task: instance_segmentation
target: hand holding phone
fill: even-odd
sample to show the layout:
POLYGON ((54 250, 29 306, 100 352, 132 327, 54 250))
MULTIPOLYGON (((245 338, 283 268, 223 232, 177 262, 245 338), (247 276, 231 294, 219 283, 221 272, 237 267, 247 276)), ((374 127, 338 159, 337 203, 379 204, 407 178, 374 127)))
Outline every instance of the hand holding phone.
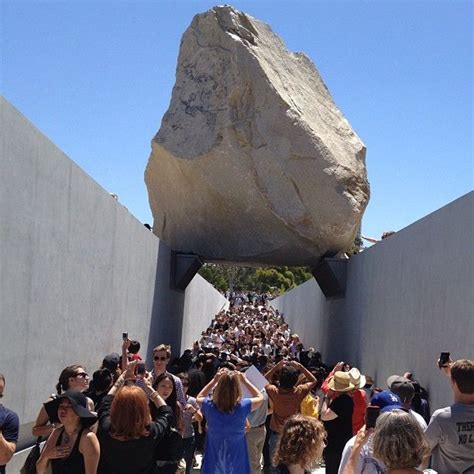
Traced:
POLYGON ((375 427, 376 421, 378 417, 380 414, 380 407, 376 406, 368 406, 366 412, 366 427, 367 429, 375 427))
POLYGON ((136 370, 135 372, 137 376, 143 376, 147 373, 146 372, 145 362, 141 361, 139 361, 136 366, 136 370))
POLYGON ((443 367, 447 367, 450 360, 450 352, 441 352, 438 362, 438 366, 441 370, 443 367))
POLYGON ((122 339, 124 340, 128 339, 128 332, 123 332, 122 335, 122 339))

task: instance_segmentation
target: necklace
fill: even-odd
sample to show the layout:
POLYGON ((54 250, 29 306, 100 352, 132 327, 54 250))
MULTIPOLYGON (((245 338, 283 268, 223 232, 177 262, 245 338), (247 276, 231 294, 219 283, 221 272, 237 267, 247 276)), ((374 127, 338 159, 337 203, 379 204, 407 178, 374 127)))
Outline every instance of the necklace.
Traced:
POLYGON ((65 444, 68 444, 70 441, 71 437, 77 433, 78 429, 79 428, 75 428, 71 433, 67 433, 65 429, 64 428, 64 433, 63 440, 65 444))

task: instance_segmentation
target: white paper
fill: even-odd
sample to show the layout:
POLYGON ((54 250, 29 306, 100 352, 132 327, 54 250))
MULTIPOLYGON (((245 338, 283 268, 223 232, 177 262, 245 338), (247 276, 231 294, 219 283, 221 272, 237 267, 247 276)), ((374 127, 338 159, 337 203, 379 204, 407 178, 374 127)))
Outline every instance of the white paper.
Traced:
MULTIPOLYGON (((268 380, 262 375, 254 365, 252 365, 246 370, 245 374, 248 380, 260 391, 267 385, 269 384, 268 380)), ((245 385, 241 383, 242 398, 252 398, 252 396, 245 385)))

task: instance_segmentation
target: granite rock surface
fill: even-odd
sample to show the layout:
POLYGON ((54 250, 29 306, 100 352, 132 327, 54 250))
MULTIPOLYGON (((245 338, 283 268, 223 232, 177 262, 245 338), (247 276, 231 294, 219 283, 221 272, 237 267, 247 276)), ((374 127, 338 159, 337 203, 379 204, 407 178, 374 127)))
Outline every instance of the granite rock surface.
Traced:
POLYGON ((174 87, 169 108, 155 137, 145 175, 154 221, 154 233, 175 250, 195 253, 210 261, 224 261, 258 265, 314 265, 324 256, 331 256, 350 247, 369 199, 369 187, 365 164, 366 148, 337 107, 312 61, 304 53, 291 53, 268 25, 228 6, 221 6, 195 16, 182 38, 174 87))

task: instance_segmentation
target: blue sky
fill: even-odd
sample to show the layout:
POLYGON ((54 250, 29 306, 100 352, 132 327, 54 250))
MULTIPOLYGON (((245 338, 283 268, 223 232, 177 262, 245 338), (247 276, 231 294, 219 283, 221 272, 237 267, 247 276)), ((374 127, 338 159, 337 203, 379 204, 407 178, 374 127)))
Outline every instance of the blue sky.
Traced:
MULTIPOLYGON (((232 2, 234 6, 271 25, 292 51, 303 51, 313 60, 339 107, 367 147, 367 164, 372 196, 363 221, 363 234, 379 237, 384 230, 398 230, 466 193, 473 188, 473 4, 469 1, 341 1, 256 0, 232 2)), ((142 222, 152 222, 143 175, 150 151, 150 143, 169 104, 174 78, 180 38, 195 14, 209 9, 217 3, 202 0, 106 1, 43 1, 1 0, 1 93, 61 149, 108 191, 116 193, 120 201, 142 222)))

